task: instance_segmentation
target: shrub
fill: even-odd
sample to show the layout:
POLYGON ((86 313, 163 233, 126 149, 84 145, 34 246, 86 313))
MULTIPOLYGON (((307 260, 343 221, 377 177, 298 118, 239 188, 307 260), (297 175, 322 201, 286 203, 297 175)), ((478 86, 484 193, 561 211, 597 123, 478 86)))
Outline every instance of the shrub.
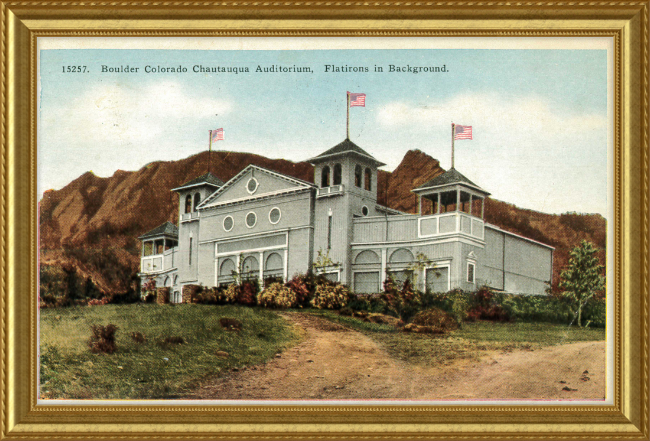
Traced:
POLYGON ((252 306, 256 306, 256 299, 258 291, 259 291, 257 281, 247 281, 243 282, 239 288, 239 295, 236 299, 236 302, 243 305, 252 306))
POLYGON ((141 299, 150 302, 154 300, 147 300, 147 297, 154 299, 156 298, 156 282, 154 278, 148 278, 142 286, 141 293, 141 299))
POLYGON ((219 319, 219 322, 222 327, 223 328, 227 330, 236 331, 240 331, 242 328, 242 323, 238 320, 237 319, 224 317, 219 319))
POLYGON ((223 295, 226 303, 236 303, 240 295, 240 286, 235 283, 231 283, 233 284, 228 285, 226 289, 224 290, 223 291, 223 295))
POLYGON ((87 305, 90 306, 96 306, 108 304, 110 302, 110 298, 106 297, 99 299, 92 299, 87 302, 87 305))
POLYGON ((88 344, 92 353, 104 353, 111 354, 116 351, 115 337, 115 333, 118 328, 112 324, 106 326, 96 325, 91 325, 92 335, 89 340, 88 344))
POLYGON ((287 287, 294 292, 296 296, 296 300, 298 305, 303 306, 308 305, 312 297, 312 287, 313 283, 310 277, 306 275, 296 275, 289 280, 286 284, 287 287))
POLYGON ((143 343, 146 341, 146 337, 143 333, 139 332, 131 332, 130 337, 131 335, 132 340, 136 342, 137 343, 143 343))
POLYGON ((274 283, 257 295, 257 303, 262 306, 273 308, 290 308, 299 306, 298 301, 298 297, 294 291, 280 283, 274 283))
POLYGON ((198 296, 204 292, 203 285, 198 285, 191 284, 182 286, 182 296, 183 302, 196 303, 202 303, 195 300, 198 296))
POLYGON ((350 299, 350 294, 348 290, 344 285, 327 283, 328 284, 320 284, 316 287, 316 291, 314 297, 311 301, 311 304, 318 309, 339 309, 347 305, 350 299))
POLYGON ((384 291, 381 296, 381 300, 385 302, 387 306, 387 311, 400 317, 403 321, 407 321, 423 307, 423 297, 421 293, 413 288, 410 280, 406 279, 399 290, 393 278, 389 276, 384 283, 384 291))
POLYGON ((474 306, 469 309, 466 319, 468 321, 484 320, 499 321, 508 321, 510 317, 507 311, 494 302, 495 294, 488 286, 483 286, 474 294, 473 299, 474 306))
POLYGON ((412 321, 412 324, 417 326, 406 326, 404 330, 418 332, 440 334, 457 329, 459 325, 456 319, 450 314, 439 308, 426 309, 415 314, 412 321))
POLYGON ((191 298, 193 303, 202 304, 219 305, 226 304, 227 300, 223 290, 219 288, 209 288, 201 291, 197 293, 191 293, 191 298))

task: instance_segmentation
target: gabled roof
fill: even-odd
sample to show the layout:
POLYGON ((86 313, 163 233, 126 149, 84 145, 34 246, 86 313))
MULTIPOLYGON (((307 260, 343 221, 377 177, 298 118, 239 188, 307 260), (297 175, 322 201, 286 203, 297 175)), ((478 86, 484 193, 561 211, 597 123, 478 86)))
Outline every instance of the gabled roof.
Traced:
POLYGON ((153 229, 139 237, 139 239, 144 239, 152 237, 167 236, 174 237, 178 238, 178 228, 172 223, 168 221, 153 229))
POLYGON ((214 175, 209 172, 208 173, 193 179, 187 182, 176 188, 172 189, 172 191, 177 191, 185 189, 204 185, 208 185, 214 187, 220 187, 224 185, 222 181, 214 175))
POLYGON ((451 168, 451 169, 414 189, 413 191, 417 192, 421 190, 429 189, 439 187, 456 184, 464 184, 475 189, 479 190, 489 196, 489 193, 484 190, 455 169, 456 168, 451 168))
POLYGON ((321 161, 330 159, 331 157, 346 154, 353 154, 361 156, 374 162, 378 167, 386 164, 380 162, 360 147, 348 139, 345 140, 321 154, 309 160, 310 163, 316 163, 321 161))
MULTIPOLYGON (((210 207, 215 199, 221 194, 236 183, 243 176, 247 174, 249 170, 257 170, 261 172, 266 173, 291 183, 303 189, 312 188, 317 188, 314 184, 303 180, 282 174, 256 165, 250 164, 242 170, 221 187, 209 196, 202 202, 198 205, 198 209, 210 207)), ((250 199, 254 199, 266 196, 264 193, 256 196, 251 196, 250 199)), ((237 202, 241 202, 250 198, 243 198, 237 202)))

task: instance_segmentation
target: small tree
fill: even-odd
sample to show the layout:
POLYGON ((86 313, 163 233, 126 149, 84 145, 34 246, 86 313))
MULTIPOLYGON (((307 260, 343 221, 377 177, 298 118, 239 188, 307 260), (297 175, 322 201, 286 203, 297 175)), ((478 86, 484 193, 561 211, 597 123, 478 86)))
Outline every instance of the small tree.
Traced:
POLYGON ((561 279, 559 287, 564 290, 564 296, 571 300, 575 309, 573 312, 577 315, 577 322, 578 326, 582 327, 582 310, 586 303, 598 292, 604 290, 604 277, 601 275, 605 266, 599 265, 599 260, 596 254, 599 250, 591 243, 583 240, 580 246, 575 247, 570 253, 569 265, 561 274, 561 279))

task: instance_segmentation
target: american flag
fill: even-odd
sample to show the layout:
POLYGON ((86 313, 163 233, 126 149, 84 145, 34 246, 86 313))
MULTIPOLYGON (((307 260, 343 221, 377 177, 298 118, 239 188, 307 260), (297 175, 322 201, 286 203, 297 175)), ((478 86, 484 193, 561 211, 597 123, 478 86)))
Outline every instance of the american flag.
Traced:
POLYGON ((454 140, 460 140, 467 139, 472 140, 472 126, 455 125, 454 130, 454 140))
POLYGON ((218 128, 220 129, 212 130, 212 136, 211 141, 214 142, 221 140, 224 140, 224 129, 222 128, 218 128))
POLYGON ((350 107, 358 106, 365 107, 365 104, 366 94, 362 93, 349 93, 348 91, 348 93, 350 97, 350 107))

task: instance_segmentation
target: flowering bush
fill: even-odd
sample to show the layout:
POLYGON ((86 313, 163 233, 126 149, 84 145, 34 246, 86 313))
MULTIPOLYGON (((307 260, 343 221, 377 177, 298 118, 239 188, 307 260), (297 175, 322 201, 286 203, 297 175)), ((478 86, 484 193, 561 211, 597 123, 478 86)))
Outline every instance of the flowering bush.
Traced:
POLYGON ((326 284, 321 284, 317 285, 314 297, 311 301, 311 304, 318 309, 339 309, 347 305, 350 299, 350 294, 346 286, 338 284, 333 284, 330 283, 326 284))
POLYGON ((249 281, 241 284, 239 288, 239 295, 236 300, 236 302, 243 305, 252 306, 256 306, 256 299, 258 291, 258 283, 249 281))
POLYGON ((225 300, 226 303, 236 303, 238 298, 239 298, 240 292, 240 287, 236 283, 232 283, 224 290, 223 291, 223 296, 225 300))
POLYGON ((418 311, 422 308, 423 302, 422 294, 418 291, 413 289, 410 279, 406 279, 402 285, 401 289, 398 289, 396 284, 392 277, 388 276, 384 283, 384 291, 380 297, 388 306, 388 311, 399 316, 402 320, 407 321, 418 311))
POLYGON ((286 286, 285 286, 280 283, 273 283, 257 295, 257 302, 260 306, 275 308, 290 308, 298 306, 298 298, 295 292, 286 286))
POLYGON ((150 277, 145 282, 142 286, 141 293, 141 301, 151 302, 156 296, 156 283, 155 279, 150 277))
POLYGON ((312 297, 312 283, 309 277, 305 275, 296 275, 290 280, 285 285, 295 293, 297 300, 298 305, 307 305, 312 297))

